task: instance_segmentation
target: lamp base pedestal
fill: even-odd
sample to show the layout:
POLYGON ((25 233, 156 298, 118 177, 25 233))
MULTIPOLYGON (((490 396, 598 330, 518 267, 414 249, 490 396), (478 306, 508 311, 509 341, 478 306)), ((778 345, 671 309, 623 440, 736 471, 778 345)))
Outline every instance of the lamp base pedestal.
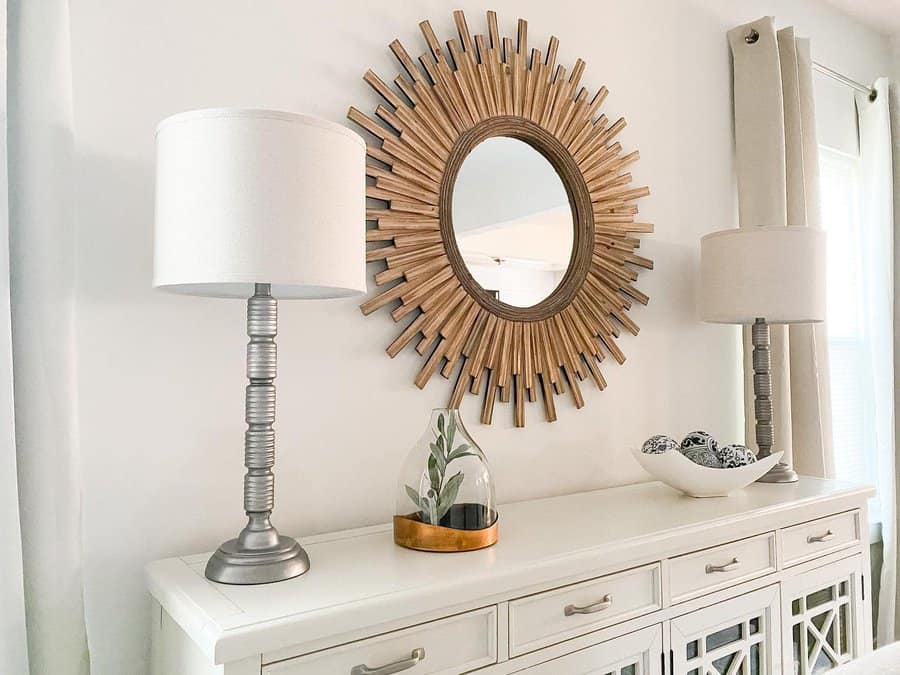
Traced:
POLYGON ((253 517, 238 537, 222 544, 209 560, 204 574, 210 580, 222 583, 240 585, 272 583, 292 578, 303 574, 309 570, 310 564, 307 554, 297 541, 290 537, 280 535, 266 518, 258 521, 253 517))
POLYGON ((779 462, 763 476, 757 480, 757 482, 768 483, 792 483, 799 481, 799 475, 790 466, 783 462, 779 462))

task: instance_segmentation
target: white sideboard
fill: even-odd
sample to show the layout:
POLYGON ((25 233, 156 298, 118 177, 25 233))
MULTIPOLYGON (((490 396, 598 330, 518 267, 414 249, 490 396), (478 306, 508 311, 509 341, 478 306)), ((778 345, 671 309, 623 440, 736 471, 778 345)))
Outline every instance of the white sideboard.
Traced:
POLYGON ((264 586, 228 586, 209 582, 202 576, 208 554, 156 561, 148 566, 148 584, 153 597, 152 653, 153 675, 389 675, 454 675, 462 673, 556 675, 592 673, 609 675, 808 675, 848 661, 871 650, 871 625, 867 505, 872 489, 806 477, 791 485, 755 484, 729 498, 690 499, 657 482, 510 504, 501 508, 500 541, 493 548, 462 554, 421 553, 394 546, 389 525, 305 538, 313 567, 300 578, 264 586))

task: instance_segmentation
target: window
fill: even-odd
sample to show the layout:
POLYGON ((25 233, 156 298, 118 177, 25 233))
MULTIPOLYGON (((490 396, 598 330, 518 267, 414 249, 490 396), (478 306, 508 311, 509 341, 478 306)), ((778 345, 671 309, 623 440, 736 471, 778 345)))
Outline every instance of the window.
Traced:
MULTIPOLYGON (((827 262, 827 329, 830 367, 833 433, 836 475, 842 480, 877 484, 877 431, 874 369, 878 367, 879 355, 873 329, 878 320, 872 314, 877 304, 868 302, 871 284, 877 283, 877 261, 873 260, 867 245, 867 231, 860 215, 861 170, 859 157, 821 146, 819 156, 821 188, 822 223, 828 235, 827 262)), ((880 507, 876 498, 870 505, 872 522, 881 522, 880 507)))

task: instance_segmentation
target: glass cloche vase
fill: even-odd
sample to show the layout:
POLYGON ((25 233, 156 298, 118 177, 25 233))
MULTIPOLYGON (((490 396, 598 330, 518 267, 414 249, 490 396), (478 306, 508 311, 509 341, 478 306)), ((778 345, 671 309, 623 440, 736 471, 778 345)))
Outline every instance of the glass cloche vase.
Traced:
POLYGON ((426 551, 455 552, 484 548, 496 543, 498 517, 492 476, 485 456, 464 427, 457 409, 435 409, 424 433, 408 454, 401 470, 394 521, 394 540, 399 546, 426 551))

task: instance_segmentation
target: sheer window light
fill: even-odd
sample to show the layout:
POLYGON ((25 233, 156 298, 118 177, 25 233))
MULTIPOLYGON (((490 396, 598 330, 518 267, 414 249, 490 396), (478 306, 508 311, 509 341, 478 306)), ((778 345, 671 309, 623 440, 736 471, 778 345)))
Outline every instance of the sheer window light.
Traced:
MULTIPOLYGON (((821 187, 822 225, 828 234, 827 251, 827 327, 831 377, 832 415, 836 477, 847 481, 876 484, 878 469, 876 435, 877 431, 874 370, 881 359, 891 356, 879 354, 872 327, 878 325, 878 306, 866 301, 870 296, 868 289, 877 274, 878 260, 873 260, 865 239, 871 234, 862 220, 860 204, 861 174, 859 157, 821 146, 819 158, 821 187)), ((880 503, 875 497, 870 504, 870 521, 881 522, 880 503)))

